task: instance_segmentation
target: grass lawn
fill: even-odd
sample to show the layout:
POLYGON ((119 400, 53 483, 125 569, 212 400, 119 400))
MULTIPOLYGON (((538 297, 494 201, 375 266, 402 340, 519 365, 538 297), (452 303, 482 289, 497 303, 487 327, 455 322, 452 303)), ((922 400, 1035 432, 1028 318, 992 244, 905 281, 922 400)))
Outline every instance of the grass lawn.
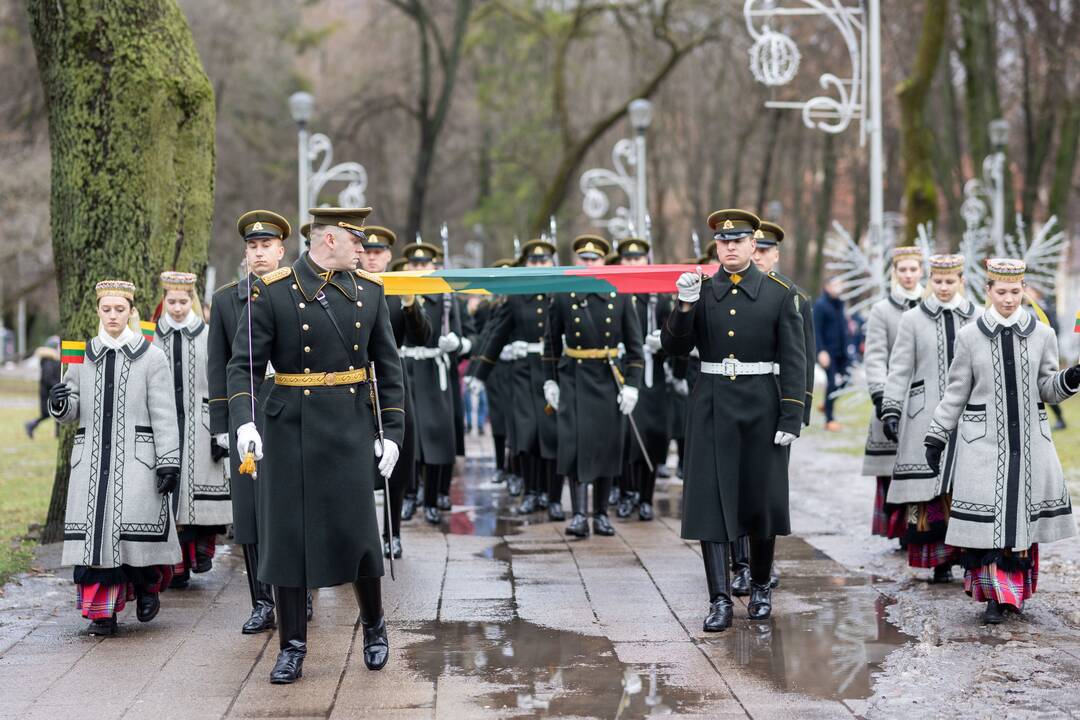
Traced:
POLYGON ((13 575, 28 570, 32 559, 32 548, 35 541, 24 539, 29 525, 45 523, 53 480, 57 443, 54 434, 54 423, 50 419, 40 424, 32 441, 25 434, 24 423, 37 415, 36 386, 30 383, 18 384, 9 380, 4 383, 4 393, 0 395, 0 498, 0 588, 13 575))

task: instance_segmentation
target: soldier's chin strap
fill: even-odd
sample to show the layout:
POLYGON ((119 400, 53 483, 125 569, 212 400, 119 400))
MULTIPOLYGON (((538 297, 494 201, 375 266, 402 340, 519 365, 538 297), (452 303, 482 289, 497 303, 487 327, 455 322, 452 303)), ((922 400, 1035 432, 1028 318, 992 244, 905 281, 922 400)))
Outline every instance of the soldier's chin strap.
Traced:
MULTIPOLYGON (((251 414, 252 422, 255 422, 255 405, 253 376, 252 339, 252 309, 251 286, 251 272, 249 262, 245 256, 245 263, 247 295, 247 331, 249 378, 249 394, 251 405, 251 414)), ((253 480, 257 479, 257 468, 254 451, 254 442, 250 442, 243 457, 238 469, 238 473, 250 475, 253 480)))

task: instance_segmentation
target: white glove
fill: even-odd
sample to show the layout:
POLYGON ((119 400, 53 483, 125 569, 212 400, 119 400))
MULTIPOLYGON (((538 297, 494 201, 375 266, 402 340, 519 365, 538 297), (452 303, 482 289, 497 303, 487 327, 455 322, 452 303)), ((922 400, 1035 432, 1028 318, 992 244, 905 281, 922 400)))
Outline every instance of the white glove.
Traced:
POLYGON ((461 339, 461 354, 469 354, 472 348, 472 341, 467 337, 461 339))
POLYGON ((381 459, 378 465, 378 469, 383 478, 389 479, 400 456, 400 451, 398 446, 393 440, 385 439, 381 442, 376 439, 374 445, 374 452, 376 457, 381 459))
POLYGON ((560 394, 560 390, 558 384, 553 380, 545 380, 543 387, 543 393, 547 404, 557 411, 559 406, 560 394))
POLYGON ((774 445, 783 446, 789 446, 798 438, 794 434, 782 431, 777 431, 774 438, 774 445))
POLYGON ((242 425, 237 428, 237 446, 241 459, 247 451, 250 444, 254 443, 254 455, 256 460, 261 460, 263 456, 262 440, 254 422, 249 422, 242 425))
POLYGON ((466 388, 471 394, 478 395, 485 389, 485 383, 474 376, 468 375, 465 378, 465 384, 466 388))
POLYGON ((672 389, 678 396, 687 397, 689 394, 689 387, 688 380, 684 379, 674 379, 672 382, 672 389))
POLYGON ((499 361, 511 361, 517 359, 512 344, 507 344, 501 349, 499 357, 499 361))
POLYGON ((644 346, 647 352, 654 354, 658 353, 661 349, 661 337, 660 339, 661 330, 657 329, 648 334, 645 338, 644 346))
POLYGON ((627 385, 623 386, 618 396, 619 410, 625 415, 630 415, 637 403, 639 396, 639 392, 637 388, 627 385))
POLYGON ((230 449, 229 440, 229 435, 230 434, 226 433, 215 434, 213 439, 219 447, 226 450, 230 449))
POLYGON ((511 343, 513 359, 525 359, 528 355, 528 343, 522 339, 511 343))
POLYGON ((457 351, 463 345, 460 339, 455 333, 451 332, 447 334, 440 336, 437 344, 439 349, 444 352, 449 353, 457 351))
POLYGON ((697 302, 700 297, 702 282, 701 268, 699 266, 696 272, 692 272, 682 273, 676 282, 676 286, 679 301, 691 303, 697 302))

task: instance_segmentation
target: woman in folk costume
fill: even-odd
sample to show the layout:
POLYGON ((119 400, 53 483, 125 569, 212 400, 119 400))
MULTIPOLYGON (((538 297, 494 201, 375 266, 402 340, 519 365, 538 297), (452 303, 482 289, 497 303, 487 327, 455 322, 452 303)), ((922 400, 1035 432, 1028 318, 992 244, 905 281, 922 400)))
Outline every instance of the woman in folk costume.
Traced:
POLYGON ((172 410, 180 441, 180 482, 171 499, 183 558, 175 569, 172 587, 184 587, 189 583, 191 570, 198 574, 210 570, 215 552, 216 538, 232 520, 227 459, 229 451, 212 441, 209 428, 209 394, 207 374, 207 343, 208 335, 195 288, 196 276, 190 273, 166 271, 160 277, 164 293, 161 316, 156 327, 154 344, 165 353, 171 372, 168 385, 174 400, 172 410))
POLYGON ((134 308, 135 285, 127 281, 109 280, 96 284, 99 333, 86 344, 84 363, 71 366, 64 379, 50 390, 49 411, 59 423, 78 422, 70 460, 71 469, 64 526, 63 565, 74 565, 78 608, 91 622, 90 634, 113 635, 117 631, 117 615, 129 600, 137 600, 137 619, 144 623, 154 618, 160 608, 158 593, 167 586, 180 555, 167 494, 177 485, 179 474, 178 434, 172 407, 168 363, 162 352, 148 343, 139 332, 138 315, 134 308))
POLYGON ((924 440, 927 463, 936 473, 940 468, 952 432, 957 431, 951 510, 946 538, 947 544, 961 549, 961 562, 965 569, 964 589, 974 600, 987 603, 983 623, 1002 623, 1005 611, 1019 612, 1036 589, 1038 572, 1038 545, 1073 536, 1076 532, 1070 497, 1051 435, 1045 404, 1062 402, 1080 390, 1080 364, 1059 372, 1056 334, 1023 309, 1025 264, 1021 260, 995 259, 987 261, 988 275, 987 294, 992 305, 983 316, 957 333, 955 358, 951 367, 944 399, 939 404, 924 440))
POLYGON ((905 246, 892 249, 891 288, 889 294, 872 306, 866 325, 864 361, 867 384, 874 406, 874 414, 871 418, 865 447, 863 476, 876 476, 877 482, 872 522, 872 533, 890 538, 900 538, 902 546, 905 527, 904 507, 887 504, 887 499, 891 477, 896 460, 897 444, 885 436, 882 423, 883 398, 889 369, 889 359, 903 313, 917 306, 922 299, 923 251, 917 246, 905 246))
POLYGON ((945 543, 952 479, 956 471, 955 432, 949 437, 940 473, 932 470, 926 461, 923 441, 935 410, 945 393, 949 367, 955 355, 956 337, 961 328, 977 319, 982 312, 962 294, 964 257, 960 255, 934 255, 929 258, 931 293, 914 309, 906 311, 901 318, 889 361, 889 370, 882 405, 883 435, 899 444, 887 499, 889 505, 906 507, 908 563, 912 567, 933 569, 933 582, 948 582, 952 578, 951 567, 959 561, 959 551, 945 543))

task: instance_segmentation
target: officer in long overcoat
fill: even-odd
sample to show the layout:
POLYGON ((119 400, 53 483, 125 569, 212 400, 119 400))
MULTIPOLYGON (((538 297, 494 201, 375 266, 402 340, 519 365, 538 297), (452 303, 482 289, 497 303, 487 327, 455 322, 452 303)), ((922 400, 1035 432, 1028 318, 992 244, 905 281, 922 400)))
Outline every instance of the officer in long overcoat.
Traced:
POLYGON ((310 248, 293 265, 263 276, 254 286, 250 303, 251 333, 237 332, 228 369, 230 408, 240 422, 235 439, 241 452, 251 451, 258 458, 265 446, 266 459, 259 476, 259 578, 276 586, 281 651, 271 674, 271 682, 288 683, 300 678, 306 649, 305 589, 352 583, 357 596, 364 637, 364 660, 369 669, 381 669, 388 658, 388 643, 381 601, 382 554, 374 500, 375 478, 391 476, 405 432, 401 367, 380 278, 357 268, 364 241, 363 223, 371 208, 314 208, 310 248), (265 427, 262 434, 255 427, 251 399, 253 381, 249 367, 263 367, 269 360, 275 369, 274 386, 264 401, 265 427), (370 374, 373 363, 378 377, 377 393, 370 374))
MULTIPOLYGON (((271 211, 255 210, 240 215, 236 228, 245 246, 246 278, 226 284, 213 293, 207 340, 210 432, 214 439, 215 452, 228 451, 230 456, 230 480, 234 541, 242 546, 253 611, 241 630, 246 635, 275 628, 273 587, 257 578, 258 557, 255 483, 250 475, 239 473, 240 455, 231 440, 238 426, 230 417, 227 386, 227 366, 232 354, 232 342, 243 319, 245 334, 247 305, 252 288, 260 276, 277 270, 285 251, 284 242, 290 235, 290 225, 284 217, 271 211)), ((264 381, 265 367, 252 367, 252 380, 255 390, 256 424, 261 429, 263 425, 263 403, 273 384, 264 381)))
POLYGON ((679 305, 662 330, 662 347, 671 354, 685 355, 697 346, 702 367, 688 403, 686 459, 682 537, 701 541, 710 595, 710 610, 703 627, 707 632, 729 628, 732 617, 729 544, 745 534, 751 538, 751 596, 748 608, 751 619, 765 619, 771 612, 770 576, 775 536, 789 534, 787 447, 799 434, 803 418, 805 385, 805 349, 800 297, 794 287, 758 269, 751 260, 760 221, 754 214, 739 209, 714 212, 709 218, 722 267, 707 281, 700 273, 684 273, 677 282, 679 305))

